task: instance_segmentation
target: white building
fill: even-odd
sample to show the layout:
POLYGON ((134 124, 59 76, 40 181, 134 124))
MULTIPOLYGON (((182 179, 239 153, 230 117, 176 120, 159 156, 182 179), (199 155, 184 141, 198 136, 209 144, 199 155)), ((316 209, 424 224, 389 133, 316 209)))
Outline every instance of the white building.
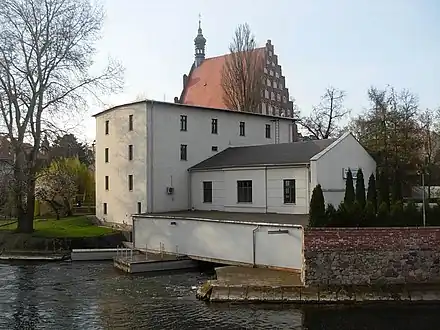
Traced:
POLYGON ((243 146, 293 142, 293 137, 296 127, 292 119, 235 111, 200 107, 147 100, 123 105, 106 110, 95 115, 96 121, 96 216, 102 221, 131 224, 131 215, 137 213, 152 213, 191 209, 191 199, 188 168, 232 146, 243 146))
POLYGON ((280 144, 230 148, 190 168, 191 178, 191 206, 197 210, 211 210, 233 212, 297 214, 308 214, 310 200, 313 188, 318 184, 322 186, 326 203, 331 203, 337 207, 344 197, 346 173, 349 167, 356 177, 357 169, 362 168, 366 187, 370 175, 375 172, 376 165, 373 159, 353 136, 351 133, 346 133, 338 139, 318 140, 280 144))

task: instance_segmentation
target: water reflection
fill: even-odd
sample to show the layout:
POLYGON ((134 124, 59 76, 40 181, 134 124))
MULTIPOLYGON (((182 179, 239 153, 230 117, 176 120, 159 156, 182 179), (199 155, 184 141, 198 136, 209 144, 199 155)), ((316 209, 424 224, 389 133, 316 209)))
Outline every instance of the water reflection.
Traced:
POLYGON ((55 264, 11 265, 0 264, 0 329, 187 329, 284 329, 333 330, 392 329, 415 330, 433 329, 440 320, 437 306, 378 307, 360 308, 314 308, 310 307, 299 309, 292 306, 272 305, 252 305, 230 304, 210 305, 196 300, 193 287, 205 280, 207 276, 196 273, 185 273, 145 276, 129 276, 116 272, 110 263, 61 263, 55 264))

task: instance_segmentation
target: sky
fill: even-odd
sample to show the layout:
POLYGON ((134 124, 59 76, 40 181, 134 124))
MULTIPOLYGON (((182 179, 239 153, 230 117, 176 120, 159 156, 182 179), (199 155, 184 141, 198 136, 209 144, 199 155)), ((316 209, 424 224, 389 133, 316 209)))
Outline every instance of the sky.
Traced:
MULTIPOLYGON (((264 46, 267 39, 272 39, 291 96, 295 98, 303 114, 307 114, 319 101, 326 88, 332 86, 345 91, 347 95, 345 105, 352 110, 352 115, 361 114, 368 105, 367 91, 370 86, 381 88, 391 85, 398 89, 408 88, 419 96, 421 108, 434 108, 440 106, 440 1, 432 0, 224 0, 169 0, 163 1, 141 0, 102 0, 106 11, 106 17, 95 60, 98 65, 110 57, 120 62, 125 68, 125 85, 122 94, 106 95, 101 98, 107 105, 117 105, 132 101, 139 97, 173 102, 174 97, 180 95, 182 88, 182 75, 188 72, 194 60, 194 39, 197 33, 199 14, 202 22, 203 34, 207 40, 206 56, 211 57, 228 53, 228 48, 237 24, 248 23, 260 46, 264 46)), ((82 126, 88 141, 93 140, 95 135, 95 120, 88 116, 82 126)), ((104 109, 100 106, 92 104, 88 110, 90 116, 104 109)))

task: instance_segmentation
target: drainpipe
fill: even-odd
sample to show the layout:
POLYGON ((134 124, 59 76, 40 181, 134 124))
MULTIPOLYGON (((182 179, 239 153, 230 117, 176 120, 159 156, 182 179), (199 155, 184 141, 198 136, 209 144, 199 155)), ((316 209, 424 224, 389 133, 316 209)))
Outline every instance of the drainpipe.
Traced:
POLYGON ((265 211, 266 215, 268 211, 268 204, 267 187, 267 165, 265 168, 265 211))
POLYGON ((255 269, 256 265, 256 233, 260 227, 260 225, 257 226, 257 227, 253 229, 253 266, 255 269))

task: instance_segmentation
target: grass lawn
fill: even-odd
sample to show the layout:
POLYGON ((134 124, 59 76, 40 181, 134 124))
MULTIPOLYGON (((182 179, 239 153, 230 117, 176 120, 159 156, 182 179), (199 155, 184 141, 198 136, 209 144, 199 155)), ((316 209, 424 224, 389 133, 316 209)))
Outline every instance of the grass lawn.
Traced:
MULTIPOLYGON (((110 228, 102 227, 94 225, 91 220, 84 216, 77 216, 75 217, 69 217, 58 220, 52 219, 38 219, 34 220, 34 230, 33 236, 53 238, 58 238, 67 237, 71 238, 78 237, 93 237, 107 235, 115 232, 110 228)), ((2 227, 0 227, 0 230, 15 230, 17 226, 15 222, 14 224, 2 227)))

